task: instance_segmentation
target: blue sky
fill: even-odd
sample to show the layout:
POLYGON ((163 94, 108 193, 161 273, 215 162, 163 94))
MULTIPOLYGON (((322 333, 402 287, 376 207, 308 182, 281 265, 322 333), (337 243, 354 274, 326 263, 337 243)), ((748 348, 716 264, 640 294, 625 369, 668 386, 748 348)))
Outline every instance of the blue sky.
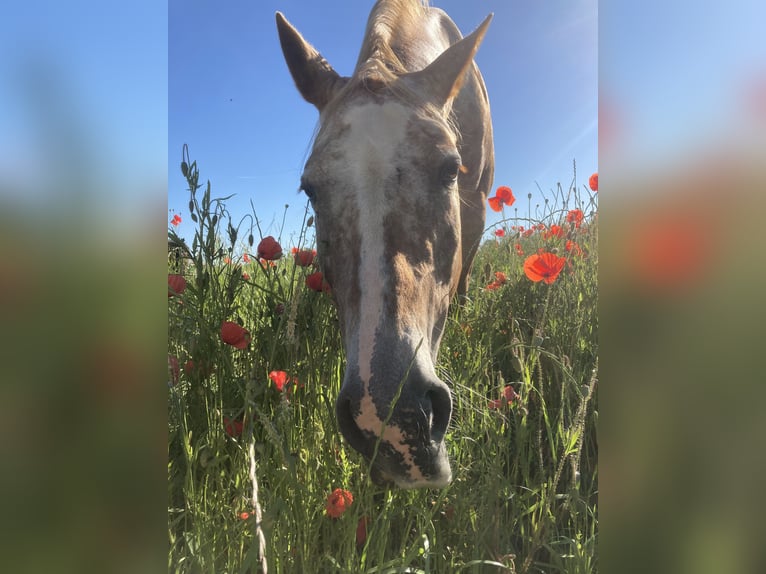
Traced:
MULTIPOLYGON (((265 234, 279 235, 285 204, 289 204, 283 241, 290 245, 303 217, 306 201, 296 190, 317 118, 316 110, 300 98, 285 65, 278 42, 273 14, 279 9, 326 58, 340 74, 351 75, 372 1, 331 0, 320 2, 304 0, 278 0, 211 2, 169 1, 168 75, 168 116, 169 208, 182 215, 181 236, 192 237, 188 212, 188 193, 178 167, 184 142, 189 145, 191 157, 198 162, 203 180, 210 179, 214 196, 237 195, 227 203, 236 220, 251 211, 251 199, 265 234)), ((505 184, 514 190, 520 215, 527 213, 527 193, 533 193, 532 206, 542 202, 535 182, 546 192, 561 182, 566 188, 573 177, 572 160, 577 162, 578 183, 582 185, 597 168, 597 110, 598 88, 597 41, 597 2, 593 0, 538 2, 435 0, 430 3, 447 11, 465 35, 477 27, 491 11, 496 15, 476 58, 489 91, 495 133, 496 167, 494 187, 505 184)), ((498 220, 500 215, 488 211, 488 225, 498 220)))

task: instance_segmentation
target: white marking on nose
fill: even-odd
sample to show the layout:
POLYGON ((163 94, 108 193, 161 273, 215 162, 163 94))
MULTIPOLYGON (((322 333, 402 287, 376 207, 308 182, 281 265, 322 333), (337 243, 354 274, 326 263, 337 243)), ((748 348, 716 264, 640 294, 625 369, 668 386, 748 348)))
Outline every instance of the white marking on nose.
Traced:
MULTIPOLYGON (((382 318, 385 281, 384 252, 384 218, 390 208, 385 198, 383 183, 396 169, 395 158, 406 142, 407 125, 412 112, 401 104, 391 102, 383 104, 368 103, 349 109, 343 119, 351 128, 345 144, 344 155, 347 160, 359 215, 360 265, 358 276, 360 297, 360 314, 358 330, 358 368, 366 393, 371 376, 371 364, 377 330, 382 318)), ((379 435, 381 429, 379 424, 374 434, 379 435)))
POLYGON ((415 464, 401 428, 389 426, 381 433, 387 413, 378 413, 369 391, 371 368, 377 332, 383 318, 384 289, 387 281, 384 259, 384 218, 391 208, 385 197, 384 183, 396 170, 395 158, 406 143, 407 126, 412 112, 399 103, 368 103, 350 109, 344 116, 344 122, 351 126, 344 148, 344 154, 351 177, 359 220, 360 254, 360 268, 358 272, 360 299, 360 313, 357 337, 357 357, 359 373, 363 386, 360 414, 356 421, 359 428, 381 438, 401 454, 413 480, 423 480, 423 476, 415 464))

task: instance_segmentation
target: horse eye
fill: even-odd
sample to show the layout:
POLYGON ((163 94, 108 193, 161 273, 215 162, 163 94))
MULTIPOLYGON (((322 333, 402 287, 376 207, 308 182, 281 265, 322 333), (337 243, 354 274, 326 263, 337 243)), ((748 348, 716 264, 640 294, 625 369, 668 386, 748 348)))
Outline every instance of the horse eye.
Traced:
POLYGON ((441 180, 443 185, 448 187, 454 185, 458 177, 462 163, 460 157, 454 156, 453 157, 447 158, 442 165, 441 172, 441 180))
POLYGON ((313 202, 315 199, 316 193, 314 187, 306 182, 301 182, 300 190, 304 192, 308 199, 313 202))

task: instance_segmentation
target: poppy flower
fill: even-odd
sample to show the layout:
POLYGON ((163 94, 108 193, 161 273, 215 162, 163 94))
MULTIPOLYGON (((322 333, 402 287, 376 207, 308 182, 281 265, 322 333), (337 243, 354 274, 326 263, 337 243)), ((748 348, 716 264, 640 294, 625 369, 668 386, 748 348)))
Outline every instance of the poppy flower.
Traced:
POLYGON ((589 179, 589 186, 592 191, 597 192, 598 192, 598 174, 597 172, 593 174, 592 174, 589 179))
POLYGON ((579 228, 584 218, 583 212, 579 209, 575 209, 568 212, 566 217, 566 221, 573 224, 575 228, 579 228))
POLYGON ((326 507, 327 516, 328 515, 333 518, 338 518, 350 507, 353 502, 353 496, 351 492, 337 487, 327 498, 326 507))
POLYGON ((272 371, 267 375, 275 385, 278 391, 283 392, 285 384, 289 381, 289 377, 285 371, 272 371))
POLYGON ((294 253, 294 257, 296 265, 303 267, 307 267, 312 264, 316 255, 316 250, 301 250, 294 253))
POLYGON ((363 546, 366 540, 367 536, 367 526, 369 522, 369 518, 366 516, 362 516, 359 520, 356 531, 356 543, 358 547, 363 546))
POLYGON ((177 226, 182 222, 182 218, 177 214, 175 214, 171 220, 171 222, 170 222, 173 226, 177 226))
POLYGON ((175 295, 181 295, 185 290, 187 283, 185 279, 182 275, 174 274, 168 274, 168 297, 171 297, 175 295))
POLYGON ((227 417, 223 417, 224 427, 225 432, 230 436, 234 437, 238 437, 242 434, 244 425, 243 421, 239 420, 232 420, 227 417))
POLYGON ((494 235, 500 238, 505 237, 506 233, 504 229, 501 228, 494 231, 494 235))
POLYGON ((249 264, 251 260, 248 254, 246 253, 244 253, 243 256, 243 262, 247 264, 248 262, 249 264))
POLYGON ((524 255, 524 251, 521 245, 521 244, 516 244, 515 243, 514 248, 517 253, 519 256, 523 256, 524 255))
POLYGON ((508 403, 512 403, 516 399, 520 398, 511 385, 505 387, 503 393, 503 397, 508 403))
POLYGON ((488 408, 492 410, 500 409, 503 406, 502 399, 492 399, 488 401, 488 408))
POLYGON ((515 201, 511 188, 505 186, 501 186, 497 188, 495 195, 497 197, 506 205, 511 206, 515 201))
POLYGON ((330 285, 324 279, 322 272, 317 271, 317 272, 311 274, 306 277, 306 283, 307 287, 317 292, 323 292, 321 291, 330 292, 330 285))
POLYGON ((492 197, 488 198, 489 205, 492 210, 496 212, 498 212, 502 211, 502 203, 500 199, 496 197, 492 197))
POLYGON ((246 280, 250 280, 250 277, 248 273, 244 272, 242 274, 242 279, 248 281, 246 280))
POLYGON ((567 240, 565 247, 565 249, 573 254, 578 256, 582 255, 582 251, 579 245, 571 240, 567 240))
POLYGON ((510 188, 506 186, 500 186, 496 191, 495 196, 488 198, 488 200, 490 207, 493 211, 500 212, 503 205, 512 205, 515 201, 515 199, 510 188))
POLYGON ((548 230, 543 233, 543 238, 547 240, 553 238, 563 238, 565 235, 565 230, 561 226, 553 224, 548 230))
POLYGON ((243 349, 247 347, 250 342, 250 335, 248 331, 235 322, 225 321, 221 325, 221 338, 223 342, 232 346, 238 349, 243 349))
POLYGON ((242 512, 237 516, 242 520, 246 520, 250 517, 250 513, 248 512, 242 512))
POLYGON ((627 249, 632 265, 632 271, 638 274, 637 280, 642 286, 667 292, 671 290, 688 287, 698 281, 711 267, 711 254, 714 254, 714 246, 711 238, 710 227, 701 221, 680 216, 671 213, 643 223, 630 232, 627 249))
POLYGON ((532 255, 527 258, 524 263, 524 272, 529 279, 534 282, 544 281, 547 285, 554 282, 562 270, 566 263, 566 259, 558 256, 552 253, 544 252, 546 253, 532 255))
POLYGON ((507 278, 505 273, 499 271, 495 273, 495 279, 493 282, 486 286, 486 290, 494 290, 498 289, 507 282, 507 278))
POLYGON ((272 261, 281 258, 282 254, 282 248, 273 236, 267 236, 261 240, 257 248, 258 257, 267 261, 272 261))

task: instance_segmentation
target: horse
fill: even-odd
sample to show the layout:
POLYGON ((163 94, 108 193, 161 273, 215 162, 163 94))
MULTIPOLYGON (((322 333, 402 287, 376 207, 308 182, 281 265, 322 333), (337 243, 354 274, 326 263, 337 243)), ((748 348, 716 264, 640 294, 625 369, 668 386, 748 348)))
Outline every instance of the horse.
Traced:
POLYGON ((492 13, 465 39, 447 13, 418 0, 378 0, 371 10, 358 60, 351 76, 341 76, 279 11, 275 16, 282 51, 293 80, 301 96, 319 110, 319 125, 301 177, 300 189, 308 197, 314 212, 318 259, 334 298, 347 362, 335 409, 338 427, 348 443, 369 461, 373 483, 404 488, 443 488, 453 479, 444 439, 453 413, 450 387, 436 375, 435 364, 450 304, 456 293, 464 296, 484 226, 486 201, 494 176, 494 152, 488 94, 474 57, 492 19, 492 13))

